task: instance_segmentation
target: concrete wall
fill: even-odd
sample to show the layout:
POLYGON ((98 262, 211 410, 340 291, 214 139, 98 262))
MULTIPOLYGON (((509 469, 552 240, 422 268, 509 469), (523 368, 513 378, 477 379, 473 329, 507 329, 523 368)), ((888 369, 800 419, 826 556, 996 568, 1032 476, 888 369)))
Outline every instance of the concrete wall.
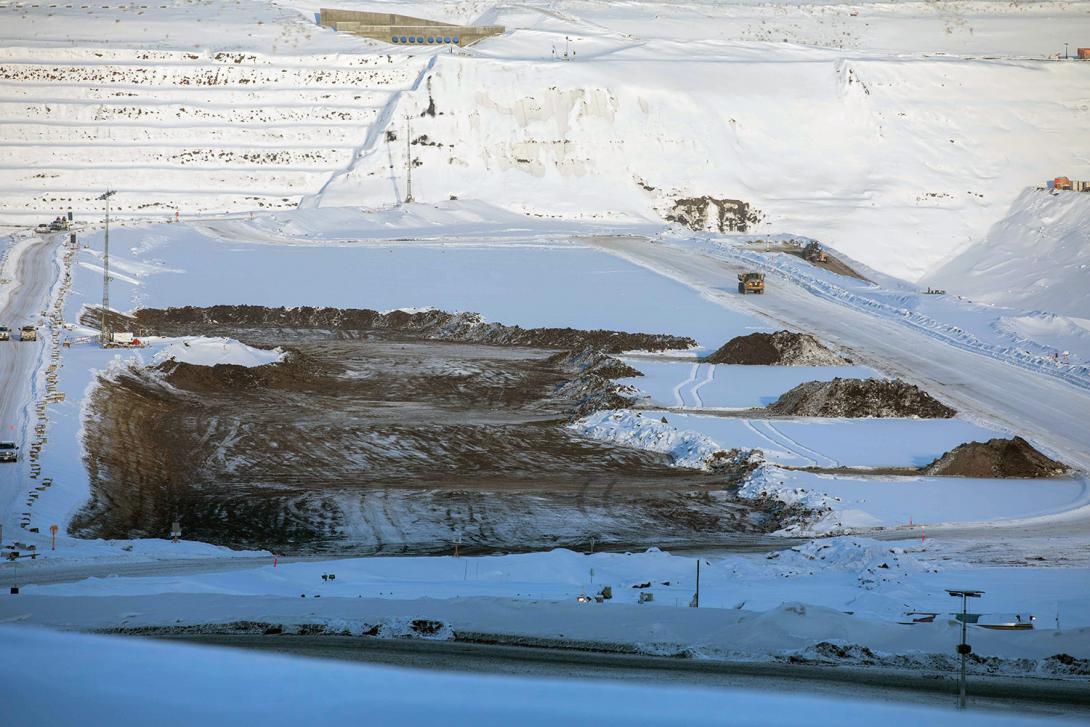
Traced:
POLYGON ((443 37, 458 38, 457 45, 466 46, 488 37, 502 34, 505 30, 504 26, 474 26, 456 25, 396 14, 352 11, 321 8, 319 24, 341 31, 386 42, 394 42, 394 38, 423 38, 426 45, 428 38, 443 37))

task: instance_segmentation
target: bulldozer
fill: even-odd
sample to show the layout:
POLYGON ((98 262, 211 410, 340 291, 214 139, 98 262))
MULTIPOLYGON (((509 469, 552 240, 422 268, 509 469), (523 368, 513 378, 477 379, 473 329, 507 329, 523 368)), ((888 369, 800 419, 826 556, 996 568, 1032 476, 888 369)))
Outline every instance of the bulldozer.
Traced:
POLYGON ((738 292, 742 294, 750 292, 757 294, 763 294, 765 289, 764 274, 756 272, 747 272, 738 274, 738 292))
POLYGON ((819 243, 815 241, 812 241, 803 248, 802 253, 804 259, 812 263, 828 263, 828 256, 819 243))

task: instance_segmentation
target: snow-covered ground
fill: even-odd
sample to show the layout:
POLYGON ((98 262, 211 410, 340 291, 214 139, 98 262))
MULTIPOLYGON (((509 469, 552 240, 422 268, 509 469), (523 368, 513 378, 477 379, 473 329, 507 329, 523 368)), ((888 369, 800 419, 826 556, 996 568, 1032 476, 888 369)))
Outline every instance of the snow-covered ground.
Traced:
MULTIPOLYGON (((41 344, 0 348, 2 370, 34 367, 33 386, 3 381, 4 412, 46 419, 37 479, 26 461, 0 470, 0 516, 5 538, 37 546, 40 559, 18 567, 30 582, 67 563, 73 581, 0 598, 0 620, 71 629, 259 620, 406 636, 413 618, 440 620, 444 637, 460 630, 620 644, 651 652, 740 659, 818 658, 818 642, 863 646, 880 655, 950 654, 959 630, 946 614, 931 624, 898 626, 906 611, 952 611, 945 587, 981 587, 986 614, 1037 616, 1034 632, 973 631, 974 646, 1018 672, 1063 676, 1047 658, 1061 652, 1090 659, 1086 475, 1036 482, 822 474, 778 467, 918 467, 964 441, 1025 433, 1050 453, 1084 466, 1089 460, 1083 403, 1090 385, 1090 333, 1086 269, 1090 196, 1028 190, 1055 175, 1090 178, 1086 63, 1045 60, 1075 36, 1090 34, 1090 12, 1080 3, 826 2, 350 2, 341 6, 508 26, 507 34, 458 51, 396 48, 315 26, 316 1, 163 0, 150 6, 0 2, 0 221, 27 225, 71 208, 83 223, 69 291, 50 267, 31 282, 65 298, 61 322, 45 318, 41 344), (720 448, 762 449, 766 461, 741 491, 821 510, 786 535, 858 532, 912 540, 888 544, 856 536, 813 540, 776 556, 704 554, 700 609, 688 609, 695 559, 659 553, 581 555, 565 551, 476 558, 365 559, 271 565, 269 553, 242 553, 183 540, 79 541, 65 527, 90 492, 81 441, 85 400, 99 373, 135 360, 260 365, 280 356, 219 339, 154 339, 138 352, 103 351, 77 326, 81 310, 101 298, 101 191, 116 185, 111 251, 114 308, 226 304, 471 310, 507 324, 613 329, 692 336, 699 349, 670 357, 630 356, 643 410, 599 413, 584 433, 671 454, 678 465, 699 467, 720 448), (964 411, 954 420, 778 420, 713 416, 714 411, 762 406, 805 380, 886 375, 911 378, 964 411), (816 368, 712 366, 695 360, 737 335, 805 324, 864 364, 816 368), (707 196, 749 204, 745 235, 667 226, 675 200, 707 196), (81 567, 187 559, 210 564, 188 575, 78 580, 81 567), (870 281, 836 275, 765 247, 789 239, 817 239, 870 281), (734 267, 767 272, 770 294, 754 301, 733 295, 734 267), (405 196, 406 116, 412 116, 413 204, 397 206, 405 196), (886 342, 927 340, 921 352, 872 347, 876 330, 886 342), (611 603, 575 603, 607 583, 615 587, 611 603), (256 565, 229 572, 216 569, 244 557, 256 565), (49 525, 59 524, 57 551, 49 551, 49 525), (76 341, 54 351, 52 333, 76 341)), ((138 722, 151 706, 129 693, 88 687, 89 653, 109 654, 116 674, 181 678, 140 666, 179 653, 167 646, 118 645, 4 628, 0 650, 50 661, 63 644, 72 645, 68 699, 105 711, 121 694, 138 722)), ((621 692, 597 703, 604 721, 693 723, 692 715, 621 692)), ((21 256, 39 240, 20 233, 6 241, 0 268, 0 311, 6 311, 21 256)), ((255 685, 281 683, 286 661, 215 656, 255 685)), ((435 680, 436 704, 478 688, 495 702, 498 683, 435 680)), ((567 687, 502 683, 516 706, 532 690, 558 709, 567 687)), ((181 698, 161 721, 190 721, 224 704, 181 698)), ((331 688, 363 671, 290 662, 331 688)), ((369 672, 378 692, 406 688, 399 672, 369 672)), ((292 691, 270 712, 284 722, 300 692, 292 691)), ((553 724, 572 715, 533 709, 519 713, 553 724)), ((41 700, 29 686, 17 697, 65 710, 70 702, 41 700)), ((29 316, 52 307, 45 295, 19 308, 29 316)), ((792 712, 749 701, 765 719, 792 712)), ((482 721, 464 698, 455 716, 482 721)), ((859 706, 859 722, 890 718, 859 706)), ((213 658, 186 651, 185 665, 213 658)))
MULTIPOLYGON (((8 653, 20 653, 20 659, 0 659, 0 675, 6 687, 6 723, 13 727, 78 722, 85 725, 140 724, 181 725, 248 722, 271 726, 300 724, 331 725, 358 721, 363 714, 374 723, 411 726, 444 723, 490 726, 578 724, 617 725, 691 725, 696 723, 792 725, 804 714, 812 725, 902 725, 952 722, 954 714, 941 708, 873 701, 844 702, 833 697, 744 690, 557 680, 425 672, 258 654, 252 652, 54 632, 0 626, 0 643, 8 653)), ((957 714, 957 724, 1001 727, 1036 724, 1040 721, 1008 713, 957 714)))

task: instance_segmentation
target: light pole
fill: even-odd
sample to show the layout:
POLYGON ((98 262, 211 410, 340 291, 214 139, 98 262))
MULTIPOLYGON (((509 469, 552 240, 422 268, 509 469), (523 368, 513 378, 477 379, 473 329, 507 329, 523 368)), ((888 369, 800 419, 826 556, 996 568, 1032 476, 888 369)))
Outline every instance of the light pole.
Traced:
POLYGON ((108 319, 109 303, 109 201, 117 190, 109 190, 96 199, 106 202, 106 210, 104 244, 103 271, 103 295, 100 328, 100 343, 104 346, 110 342, 110 325, 108 319))
POLYGON ((972 652, 971 647, 967 642, 967 598, 980 598, 984 591, 966 590, 956 590, 946 589, 949 596, 962 598, 961 629, 961 642, 957 647, 957 652, 960 656, 959 699, 958 706, 963 710, 966 706, 967 657, 972 652))
POLYGON ((412 169, 413 163, 411 149, 411 117, 405 116, 406 124, 406 138, 407 160, 406 183, 406 196, 404 200, 406 204, 414 202, 412 191, 412 169))
POLYGON ((1069 59, 1069 43, 1065 43, 1065 60, 1069 59))

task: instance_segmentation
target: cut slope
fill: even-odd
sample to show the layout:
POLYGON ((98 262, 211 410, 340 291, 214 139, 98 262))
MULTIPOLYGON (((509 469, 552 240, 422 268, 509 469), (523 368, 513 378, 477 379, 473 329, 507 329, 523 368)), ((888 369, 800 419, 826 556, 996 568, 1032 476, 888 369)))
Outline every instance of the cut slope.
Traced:
POLYGON ((347 166, 375 123, 384 124, 383 112, 399 92, 414 85, 426 60, 404 54, 290 57, 252 53, 140 51, 115 48, 105 52, 89 48, 0 48, 0 152, 6 160, 0 168, 0 218, 24 222, 59 210, 100 214, 102 203, 95 201, 104 189, 117 188, 113 213, 168 216, 296 207, 303 195, 319 191, 333 172, 347 166))

